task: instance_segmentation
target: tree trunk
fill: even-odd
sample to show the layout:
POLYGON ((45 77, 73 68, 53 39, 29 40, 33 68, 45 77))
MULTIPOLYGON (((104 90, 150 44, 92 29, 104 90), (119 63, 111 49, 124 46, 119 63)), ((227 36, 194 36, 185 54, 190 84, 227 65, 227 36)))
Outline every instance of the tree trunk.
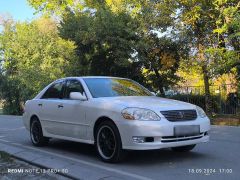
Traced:
POLYGON ((205 109, 207 114, 211 113, 211 108, 210 93, 209 76, 207 66, 208 61, 207 63, 204 52, 204 48, 203 41, 202 37, 199 37, 198 40, 198 58, 200 61, 201 66, 202 70, 204 83, 205 97, 205 109))
POLYGON ((165 96, 164 88, 162 83, 162 79, 157 69, 154 68, 154 71, 156 75, 157 79, 158 84, 157 82, 157 84, 159 92, 160 90, 160 94, 162 97, 166 97, 165 96))
POLYGON ((202 67, 203 77, 204 81, 205 97, 205 105, 206 111, 208 114, 211 113, 211 105, 210 92, 209 77, 207 69, 207 66, 204 64, 202 67))
POLYGON ((237 84, 238 88, 237 89, 238 97, 240 97, 240 65, 238 65, 237 67, 236 65, 237 71, 237 78, 238 86, 237 84))

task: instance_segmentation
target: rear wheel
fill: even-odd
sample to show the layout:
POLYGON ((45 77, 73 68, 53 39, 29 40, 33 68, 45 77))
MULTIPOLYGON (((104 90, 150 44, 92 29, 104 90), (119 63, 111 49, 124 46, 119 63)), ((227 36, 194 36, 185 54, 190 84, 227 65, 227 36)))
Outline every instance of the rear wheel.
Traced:
POLYGON ((95 144, 99 155, 104 162, 108 162, 115 163, 121 161, 123 158, 124 153, 122 149, 121 137, 117 128, 113 123, 109 121, 105 121, 98 126, 96 133, 95 140, 95 144))
POLYGON ((197 144, 193 144, 193 145, 182 146, 178 147, 174 147, 170 148, 174 151, 179 152, 187 152, 192 150, 196 145, 197 144))
POLYGON ((48 144, 49 140, 49 138, 43 136, 41 124, 37 117, 34 117, 31 122, 30 131, 30 137, 32 142, 34 146, 43 146, 48 144))

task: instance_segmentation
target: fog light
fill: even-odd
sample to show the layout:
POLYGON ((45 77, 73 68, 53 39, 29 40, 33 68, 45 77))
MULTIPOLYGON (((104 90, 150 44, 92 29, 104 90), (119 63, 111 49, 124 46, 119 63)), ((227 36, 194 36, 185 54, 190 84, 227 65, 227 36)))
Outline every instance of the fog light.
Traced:
POLYGON ((146 137, 145 140, 145 142, 154 142, 154 137, 146 137))
POLYGON ((145 142, 145 138, 143 137, 133 137, 133 141, 136 143, 144 143, 145 142))

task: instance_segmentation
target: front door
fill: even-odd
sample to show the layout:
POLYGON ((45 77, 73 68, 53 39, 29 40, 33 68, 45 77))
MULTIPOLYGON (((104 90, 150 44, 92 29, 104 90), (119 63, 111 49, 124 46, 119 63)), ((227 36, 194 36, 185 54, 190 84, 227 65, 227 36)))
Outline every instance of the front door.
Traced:
POLYGON ((87 101, 76 100, 70 99, 70 93, 73 92, 79 92, 83 94, 85 94, 82 86, 79 80, 75 79, 70 79, 66 81, 66 82, 63 99, 62 100, 62 108, 59 115, 63 130, 62 131, 66 137, 81 139, 86 139, 87 132, 87 128, 89 125, 86 121, 86 104, 89 102, 87 101))

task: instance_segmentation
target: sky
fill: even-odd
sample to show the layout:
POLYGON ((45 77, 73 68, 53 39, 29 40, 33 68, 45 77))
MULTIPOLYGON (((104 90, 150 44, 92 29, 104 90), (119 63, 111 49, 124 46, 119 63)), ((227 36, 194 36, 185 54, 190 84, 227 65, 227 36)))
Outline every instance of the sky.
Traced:
POLYGON ((28 4, 27 0, 0 0, 0 16, 5 15, 7 14, 12 16, 14 20, 19 21, 29 21, 37 17, 37 15, 34 15, 35 10, 28 4))

